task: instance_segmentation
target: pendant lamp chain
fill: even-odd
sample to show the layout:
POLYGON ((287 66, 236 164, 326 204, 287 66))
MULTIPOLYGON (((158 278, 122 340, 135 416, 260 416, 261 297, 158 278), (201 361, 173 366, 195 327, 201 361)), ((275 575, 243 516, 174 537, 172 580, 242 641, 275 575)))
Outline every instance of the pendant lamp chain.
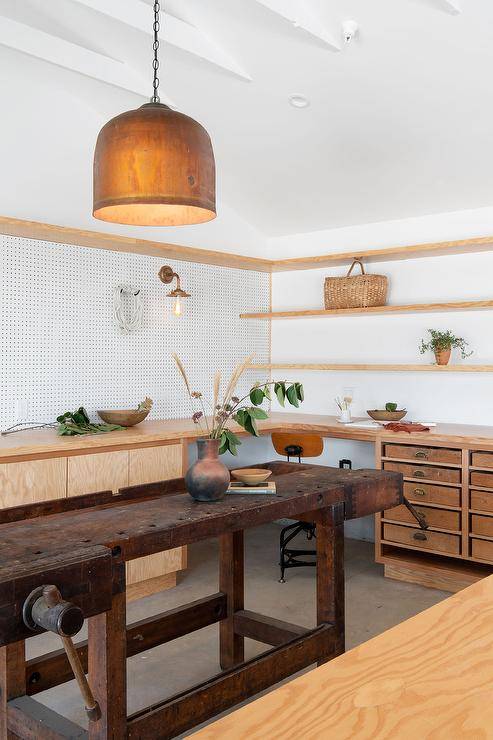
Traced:
POLYGON ((159 80, 158 74, 159 64, 158 52, 160 43, 159 41, 160 19, 160 2, 156 0, 153 7, 154 13, 154 17, 153 30, 154 34, 153 49, 154 53, 153 64, 153 95, 151 98, 151 103, 160 103, 160 98, 158 94, 159 80))

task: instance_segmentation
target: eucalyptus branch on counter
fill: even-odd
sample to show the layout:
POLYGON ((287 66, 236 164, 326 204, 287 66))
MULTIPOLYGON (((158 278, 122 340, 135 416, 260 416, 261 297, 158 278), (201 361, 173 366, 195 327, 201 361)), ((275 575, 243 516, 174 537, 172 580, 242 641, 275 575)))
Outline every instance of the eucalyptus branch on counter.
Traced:
POLYGON ((98 424, 91 423, 84 407, 80 407, 77 411, 71 412, 67 412, 57 417, 58 427, 57 434, 61 436, 69 436, 105 433, 124 429, 122 425, 104 423, 98 424))

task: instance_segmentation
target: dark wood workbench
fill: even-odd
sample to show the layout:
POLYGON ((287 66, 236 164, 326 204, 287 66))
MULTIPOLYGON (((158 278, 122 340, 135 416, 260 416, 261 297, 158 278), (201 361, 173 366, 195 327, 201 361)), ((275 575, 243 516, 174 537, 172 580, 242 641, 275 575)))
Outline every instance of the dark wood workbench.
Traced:
POLYGON ((80 729, 38 704, 31 695, 69 680, 72 673, 62 650, 25 663, 24 640, 32 634, 22 621, 22 607, 29 593, 41 584, 56 584, 65 599, 81 607, 88 620, 89 636, 78 652, 102 711, 101 719, 89 722, 89 738, 170 738, 311 664, 324 662, 344 651, 343 521, 399 505, 402 501, 402 475, 375 470, 349 471, 311 465, 277 462, 268 464, 277 486, 277 496, 234 495, 214 504, 197 504, 185 493, 183 479, 120 490, 116 497, 109 492, 18 507, 0 511, 0 737, 7 737, 7 727, 20 738, 83 737, 80 729), (243 609, 243 530, 284 517, 317 522, 317 628, 308 630, 243 609), (220 593, 125 628, 125 561, 211 537, 220 537, 220 593), (224 672, 206 683, 127 718, 126 709, 126 657, 213 623, 220 622, 220 663, 224 672), (259 657, 244 664, 243 643, 246 636, 275 647, 259 657))

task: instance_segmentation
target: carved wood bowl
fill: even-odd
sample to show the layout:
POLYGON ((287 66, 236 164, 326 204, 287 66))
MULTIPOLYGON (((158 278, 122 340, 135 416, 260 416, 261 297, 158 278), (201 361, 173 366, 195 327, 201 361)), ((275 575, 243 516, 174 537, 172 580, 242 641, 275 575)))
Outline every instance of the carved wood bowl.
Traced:
POLYGON ((135 410, 98 410, 97 412, 102 421, 109 424, 117 424, 126 427, 130 427, 140 423, 148 416, 150 410, 140 411, 133 409, 135 410))
POLYGON ((255 486, 260 485, 266 481, 273 472, 270 470, 259 468, 258 469, 252 468, 246 468, 244 469, 238 469, 230 471, 233 477, 243 483, 250 486, 255 486))
POLYGON ((404 418, 407 413, 407 409, 402 409, 394 411, 380 410, 367 410, 367 414, 376 421, 383 421, 388 422, 395 421, 399 421, 404 418))

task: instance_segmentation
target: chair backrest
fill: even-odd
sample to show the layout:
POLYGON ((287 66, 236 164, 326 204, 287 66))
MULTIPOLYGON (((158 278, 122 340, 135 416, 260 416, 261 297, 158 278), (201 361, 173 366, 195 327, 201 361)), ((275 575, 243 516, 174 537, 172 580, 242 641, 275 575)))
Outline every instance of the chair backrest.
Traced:
POLYGON ((323 439, 320 435, 312 434, 282 432, 272 433, 272 443, 277 453, 281 455, 296 456, 300 458, 317 457, 321 455, 323 451, 323 439))

